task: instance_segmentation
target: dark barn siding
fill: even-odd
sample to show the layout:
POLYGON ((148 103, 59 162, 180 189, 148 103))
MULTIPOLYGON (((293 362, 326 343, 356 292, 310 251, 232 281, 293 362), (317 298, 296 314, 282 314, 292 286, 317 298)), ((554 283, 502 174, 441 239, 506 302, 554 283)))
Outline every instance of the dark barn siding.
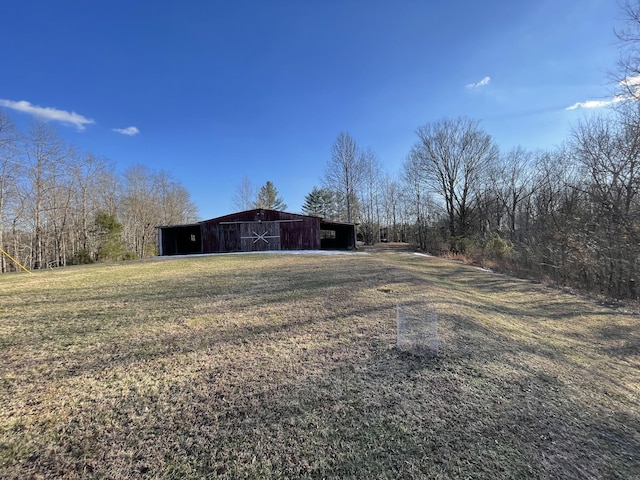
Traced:
POLYGON ((202 222, 203 249, 205 253, 230 252, 236 252, 241 251, 240 228, 242 224, 236 223, 220 225, 211 221, 202 222))
POLYGON ((166 255, 193 253, 247 252, 273 250, 316 250, 322 248, 355 249, 354 224, 336 224, 329 222, 322 222, 320 218, 271 210, 256 209, 236 213, 186 226, 159 227, 162 247, 161 254, 166 255), (321 238, 321 228, 335 230, 334 238, 329 241, 321 238), (193 242, 194 234, 197 239, 197 250, 193 242))
POLYGON ((316 249, 320 249, 320 219, 315 217, 303 217, 290 221, 284 221, 280 222, 280 238, 282 250, 295 250, 316 249))
POLYGON ((249 210, 202 222, 203 248, 205 252, 225 252, 279 250, 320 249, 320 218, 269 210, 249 210))
POLYGON ((278 222, 270 221, 263 221, 259 222, 249 222, 241 223, 241 237, 242 251, 257 251, 280 250, 280 234, 278 222))

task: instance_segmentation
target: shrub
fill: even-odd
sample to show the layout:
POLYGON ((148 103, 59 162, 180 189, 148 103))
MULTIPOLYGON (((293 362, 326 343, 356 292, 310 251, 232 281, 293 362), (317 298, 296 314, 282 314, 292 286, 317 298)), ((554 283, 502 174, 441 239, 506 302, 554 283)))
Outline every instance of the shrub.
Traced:
POLYGON ((82 249, 76 253, 71 260, 70 263, 72 265, 91 264, 95 262, 90 252, 86 249, 82 249))
POLYGON ((495 260, 503 260, 507 259, 511 257, 513 252, 513 248, 511 244, 501 237, 496 232, 492 237, 487 243, 485 247, 485 252, 487 255, 495 260))

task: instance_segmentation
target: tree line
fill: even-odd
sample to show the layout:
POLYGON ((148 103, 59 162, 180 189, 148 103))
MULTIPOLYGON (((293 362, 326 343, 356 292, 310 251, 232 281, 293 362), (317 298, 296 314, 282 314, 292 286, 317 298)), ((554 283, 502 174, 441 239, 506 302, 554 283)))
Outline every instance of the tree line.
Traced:
POLYGON ((186 189, 167 172, 152 170, 142 164, 132 166, 118 175, 109 161, 89 153, 80 153, 70 144, 63 141, 49 125, 37 122, 26 132, 19 131, 9 118, 0 113, 0 246, 5 253, 0 253, 0 273, 15 270, 17 266, 8 256, 30 269, 36 269, 105 260, 144 257, 157 252, 155 226, 196 221, 197 211, 186 189))
POLYGON ((331 158, 326 167, 322 187, 315 187, 305 198, 304 213, 334 220, 357 223, 359 240, 371 244, 382 241, 410 242, 433 254, 462 254, 476 261, 536 279, 550 279, 561 285, 569 285, 603 293, 614 298, 637 297, 636 276, 640 268, 640 113, 636 103, 632 102, 612 113, 587 119, 577 124, 565 144, 551 150, 528 151, 519 147, 503 153, 476 121, 464 117, 434 121, 416 129, 417 138, 403 164, 401 172, 394 177, 384 173, 375 155, 369 150, 361 150, 348 132, 341 133, 333 145, 331 158))

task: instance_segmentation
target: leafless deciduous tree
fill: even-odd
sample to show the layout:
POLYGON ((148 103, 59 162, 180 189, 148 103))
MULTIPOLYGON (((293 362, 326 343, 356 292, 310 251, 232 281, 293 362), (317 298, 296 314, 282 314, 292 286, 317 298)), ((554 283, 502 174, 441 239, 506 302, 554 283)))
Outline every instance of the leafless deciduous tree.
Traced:
POLYGON ((129 167, 125 172, 123 178, 122 196, 119 203, 119 217, 122 223, 126 247, 138 256, 143 257, 154 254, 157 243, 156 226, 191 222, 195 220, 197 210, 189 198, 188 192, 166 172, 154 172, 144 165, 139 164, 129 167))
POLYGON ((79 157, 73 171, 74 199, 73 231, 75 235, 71 251, 72 258, 80 256, 86 259, 94 258, 97 250, 94 232, 96 215, 101 211, 114 216, 117 212, 118 194, 118 180, 112 164, 106 160, 89 153, 79 157))
POLYGON ((355 141, 348 132, 341 132, 334 143, 331 150, 331 158, 326 165, 324 180, 325 186, 333 191, 337 193, 337 199, 339 204, 343 205, 345 213, 344 221, 351 222, 355 222, 358 217, 358 192, 363 180, 363 164, 362 155, 357 146, 355 141))
POLYGON ((516 240, 517 234, 521 229, 521 224, 525 218, 523 214, 523 203, 533 192, 534 153, 526 150, 521 147, 515 147, 499 157, 497 162, 489 166, 487 173, 486 190, 486 196, 490 202, 485 213, 484 225, 488 225, 488 232, 496 232, 512 241, 516 240))
POLYGON ((424 125, 417 130, 418 141, 411 150, 411 155, 420 167, 421 174, 433 192, 443 199, 448 218, 449 233, 453 236, 464 236, 468 234, 474 211, 474 204, 477 199, 477 186, 481 184, 481 179, 488 166, 498 159, 498 150, 490 136, 479 127, 478 122, 465 118, 445 119, 424 125))
MULTIPOLYGON (((605 117, 594 117, 577 125, 574 129, 571 141, 574 161, 580 166, 581 183, 573 187, 582 193, 585 204, 583 208, 586 218, 592 218, 587 224, 590 242, 597 247, 599 260, 594 269, 585 270, 585 275, 595 276, 592 281, 600 282, 605 280, 609 295, 622 296, 627 294, 629 279, 634 277, 640 250, 640 209, 638 209, 638 199, 640 191, 640 128, 636 125, 624 124, 605 117)), ((585 228, 576 228, 578 233, 585 228)))
POLYGON ((152 179, 156 197, 158 210, 161 224, 166 225, 195 222, 198 216, 197 208, 190 198, 189 192, 182 184, 173 178, 171 174, 165 171, 160 171, 152 174, 152 179))
POLYGON ((40 122, 33 124, 24 144, 25 159, 27 168, 25 182, 21 191, 23 201, 29 214, 26 220, 31 225, 33 234, 31 245, 32 255, 32 263, 35 268, 44 268, 46 257, 55 259, 47 233, 55 228, 56 215, 61 213, 59 202, 65 194, 64 190, 69 187, 63 184, 67 173, 65 169, 71 154, 69 148, 50 126, 40 122))
MULTIPOLYGON (((10 204, 16 200, 17 194, 16 184, 20 174, 19 169, 20 165, 16 162, 17 152, 15 149, 15 144, 17 140, 17 132, 11 120, 0 112, 0 248, 5 246, 4 240, 5 222, 9 219, 8 211, 10 204)), ((5 255, 0 254, 0 273, 6 272, 7 266, 5 255)))
POLYGON ((381 167, 379 159, 372 149, 368 148, 362 154, 362 179, 360 196, 361 214, 361 223, 360 230, 366 244, 373 244, 380 241, 380 201, 381 193, 380 189, 381 167))
POLYGON ((640 2, 636 1, 632 2, 628 0, 621 4, 622 14, 624 21, 623 25, 615 31, 616 35, 620 42, 620 57, 618 63, 618 69, 613 75, 620 89, 619 95, 618 99, 631 98, 638 100, 640 99, 640 2))
POLYGON ((401 234, 402 202, 401 198, 402 192, 402 188, 400 182, 388 174, 384 174, 380 182, 380 193, 382 209, 382 215, 381 224, 384 231, 384 240, 391 242, 399 242, 404 240, 401 234))
MULTIPOLYGON (((96 218, 109 218, 118 223, 123 218, 128 226, 120 234, 129 241, 131 255, 148 255, 155 247, 155 226, 168 223, 185 223, 195 221, 197 212, 185 188, 166 172, 153 172, 145 167, 133 168, 124 176, 117 175, 109 161, 90 154, 81 154, 60 138, 51 126, 43 123, 34 123, 26 135, 13 126, 7 117, 0 115, 0 247, 28 268, 63 266, 69 263, 84 263, 96 260, 100 233, 96 229, 96 218)), ((16 266, 1 255, 0 272, 15 270, 16 266)))
POLYGON ((239 185, 237 186, 232 199, 232 205, 235 210, 243 211, 252 209, 256 196, 256 190, 247 176, 244 176, 239 185))
POLYGON ((410 237, 417 245, 426 250, 433 250, 433 246, 429 244, 428 237, 428 229, 434 222, 436 215, 435 211, 436 207, 432 199, 429 183, 426 178, 420 156, 410 153, 403 164, 403 194, 400 198, 404 201, 405 220, 406 224, 411 225, 413 231, 410 237))

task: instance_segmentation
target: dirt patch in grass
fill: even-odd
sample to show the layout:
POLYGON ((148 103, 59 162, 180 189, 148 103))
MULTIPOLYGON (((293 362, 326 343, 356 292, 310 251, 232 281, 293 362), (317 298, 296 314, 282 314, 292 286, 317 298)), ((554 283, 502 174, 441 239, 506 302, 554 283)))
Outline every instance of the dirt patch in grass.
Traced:
POLYGON ((315 256, 258 255, 185 258, 87 267, 0 277, 2 312, 0 316, 0 478, 633 478, 640 469, 640 365, 639 318, 546 287, 409 252, 380 252, 367 255, 315 256), (395 310, 398 302, 436 305, 441 348, 437 358, 424 358, 399 352, 395 347, 395 310))

